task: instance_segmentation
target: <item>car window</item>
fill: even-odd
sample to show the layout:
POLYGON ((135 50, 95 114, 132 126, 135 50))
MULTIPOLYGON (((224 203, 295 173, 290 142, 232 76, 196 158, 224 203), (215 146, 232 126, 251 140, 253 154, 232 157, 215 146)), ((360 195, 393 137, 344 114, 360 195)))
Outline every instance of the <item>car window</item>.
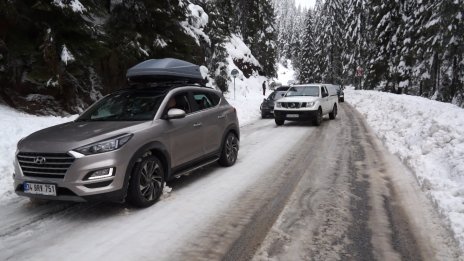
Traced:
POLYGON ((186 93, 181 93, 177 94, 170 98, 168 102, 165 110, 166 112, 166 114, 169 109, 175 108, 183 110, 188 114, 192 112, 192 108, 188 98, 188 93, 184 92, 186 93))
POLYGON ((328 93, 325 86, 323 86, 322 89, 322 97, 324 97, 328 96, 328 93))
POLYGON ((318 97, 319 95, 319 87, 317 86, 294 86, 289 89, 285 96, 287 97, 298 96, 313 96, 318 97))
POLYGON ((165 96, 165 93, 147 92, 126 91, 113 94, 106 97, 101 100, 76 120, 78 121, 141 121, 152 120, 165 96))
POLYGON ((218 95, 208 92, 194 92, 193 95, 194 99, 198 106, 199 110, 202 110, 214 107, 219 103, 220 99, 218 95))

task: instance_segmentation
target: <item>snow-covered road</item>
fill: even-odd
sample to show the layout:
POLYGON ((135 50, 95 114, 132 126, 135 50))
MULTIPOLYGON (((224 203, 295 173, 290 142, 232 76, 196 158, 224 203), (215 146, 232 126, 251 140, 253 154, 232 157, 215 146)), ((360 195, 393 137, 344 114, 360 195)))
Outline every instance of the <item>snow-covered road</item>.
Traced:
POLYGON ((276 128, 273 121, 259 121, 242 128, 241 148, 237 164, 229 168, 222 168, 218 166, 212 166, 188 177, 184 177, 169 184, 173 189, 171 193, 166 194, 163 199, 152 207, 142 210, 127 208, 117 204, 77 204, 50 202, 42 205, 32 204, 26 199, 13 198, 2 202, 3 206, 0 215, 0 260, 52 260, 56 259, 77 260, 98 260, 102 258, 110 260, 167 260, 179 252, 181 248, 195 242, 199 233, 204 233, 209 224, 239 199, 242 194, 253 189, 278 164, 288 161, 289 153, 303 139, 312 133, 312 128, 302 125, 297 125, 286 128, 276 128))
POLYGON ((460 260, 456 243, 441 223, 430 203, 423 195, 413 177, 398 160, 387 152, 367 127, 360 114, 347 104, 342 104, 339 117, 333 121, 326 119, 319 128, 303 123, 287 123, 282 127, 276 127, 273 120, 257 120, 242 128, 241 148, 237 164, 229 169, 213 165, 170 183, 172 191, 164 195, 161 201, 149 208, 140 210, 117 204, 99 203, 80 204, 51 202, 40 204, 16 197, 3 200, 0 215, 0 260, 51 260, 55 259, 78 260, 217 260, 221 259, 234 260, 254 259, 309 260, 379 259, 384 260, 460 260))

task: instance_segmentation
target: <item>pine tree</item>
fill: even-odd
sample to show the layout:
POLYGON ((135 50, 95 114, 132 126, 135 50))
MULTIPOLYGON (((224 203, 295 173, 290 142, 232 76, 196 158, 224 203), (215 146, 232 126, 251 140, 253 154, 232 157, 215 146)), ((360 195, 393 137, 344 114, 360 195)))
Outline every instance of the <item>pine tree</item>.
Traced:
POLYGON ((208 54, 207 64, 209 70, 212 74, 218 88, 225 92, 229 89, 227 83, 229 79, 227 69, 228 64, 227 59, 228 56, 224 44, 235 28, 232 28, 231 23, 233 19, 232 10, 232 4, 231 0, 219 0, 217 1, 209 1, 205 6, 205 10, 209 15, 210 23, 206 29, 205 33, 211 38, 211 47, 208 54))
POLYGON ((306 17, 305 30, 304 35, 302 39, 303 45, 302 43, 302 48, 299 60, 300 67, 298 71, 299 73, 299 81, 303 83, 308 83, 315 82, 314 67, 315 63, 314 56, 315 47, 314 45, 314 41, 313 22, 312 11, 308 11, 306 17))
POLYGON ((320 6, 316 8, 316 14, 319 15, 318 19, 319 23, 316 23, 315 30, 317 35, 315 39, 316 49, 315 55, 316 65, 315 71, 316 75, 316 80, 333 83, 342 83, 342 73, 343 69, 342 58, 343 29, 345 28, 344 24, 343 15, 344 15, 342 2, 339 0, 328 0, 320 6))
POLYGON ((267 0, 258 0, 256 1, 248 1, 242 2, 243 6, 247 8, 243 12, 247 15, 241 27, 241 31, 245 42, 250 48, 250 49, 256 58, 260 63, 262 67, 262 72, 265 76, 272 77, 276 76, 277 46, 276 40, 277 36, 274 26, 275 22, 274 9, 271 3, 267 0))
POLYGON ((366 13, 365 9, 367 5, 366 0, 348 0, 348 10, 345 21, 346 25, 345 34, 343 38, 343 66, 344 82, 349 83, 354 83, 358 88, 360 80, 356 75, 356 71, 359 66, 362 69, 366 67, 367 60, 366 55, 367 55, 366 51, 368 47, 368 44, 366 35, 367 31, 366 26, 366 13))
POLYGON ((396 61, 395 53, 397 49, 399 35, 397 30, 399 26, 401 17, 399 12, 401 3, 393 1, 373 1, 369 11, 369 16, 368 20, 372 22, 369 24, 370 36, 373 41, 370 45, 368 58, 369 62, 367 67, 366 87, 369 89, 374 89, 383 82, 388 89, 395 92, 395 84, 397 81, 397 73, 395 69, 396 61))

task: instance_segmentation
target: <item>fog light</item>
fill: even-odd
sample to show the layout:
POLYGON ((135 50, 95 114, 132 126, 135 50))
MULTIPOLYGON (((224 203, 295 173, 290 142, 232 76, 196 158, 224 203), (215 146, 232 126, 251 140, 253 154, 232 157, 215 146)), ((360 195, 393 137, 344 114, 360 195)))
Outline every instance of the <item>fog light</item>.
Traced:
POLYGON ((93 180, 105 178, 113 176, 114 168, 109 168, 107 169, 103 169, 91 172, 87 177, 87 180, 93 180))

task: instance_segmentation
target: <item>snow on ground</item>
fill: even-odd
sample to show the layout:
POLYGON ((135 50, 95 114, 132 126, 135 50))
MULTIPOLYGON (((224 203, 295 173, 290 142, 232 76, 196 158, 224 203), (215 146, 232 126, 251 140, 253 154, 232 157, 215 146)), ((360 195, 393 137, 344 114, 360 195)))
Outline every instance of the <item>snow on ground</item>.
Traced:
POLYGON ((464 249, 464 110, 454 105, 435 101, 415 96, 399 95, 374 91, 362 91, 346 90, 345 99, 364 115, 368 123, 382 140, 390 151, 395 154, 415 173, 417 180, 421 187, 433 202, 452 230, 462 249, 464 249))
POLYGON ((295 73, 291 60, 286 60, 286 62, 278 64, 278 70, 277 75, 278 73, 278 78, 275 80, 278 82, 282 83, 283 85, 287 85, 295 81, 295 73))
MULTIPOLYGON (((266 99, 272 91, 269 87, 271 81, 267 78, 263 76, 256 75, 246 78, 238 67, 233 62, 234 59, 242 59, 247 62, 258 66, 260 64, 252 54, 249 48, 245 45, 240 37, 232 35, 231 39, 225 46, 229 54, 228 60, 228 67, 227 71, 230 72, 234 69, 239 70, 239 75, 235 80, 235 89, 233 78, 229 75, 230 80, 229 83, 229 91, 224 94, 229 103, 236 108, 241 127, 261 118, 260 105, 265 97, 266 99), (267 88, 265 95, 263 95, 262 85, 265 80, 267 88)), ((287 84, 288 81, 294 80, 294 71, 290 60, 287 60, 287 67, 280 63, 278 65, 278 78, 274 81, 287 84)))
POLYGON ((2 127, 0 129, 0 136, 5 137, 0 143, 0 202, 12 197, 14 194, 12 188, 13 181, 12 177, 13 169, 13 162, 16 149, 16 145, 19 140, 24 137, 35 131, 72 120, 74 117, 63 118, 61 117, 40 117, 19 112, 6 106, 0 105, 0 123, 2 127))

